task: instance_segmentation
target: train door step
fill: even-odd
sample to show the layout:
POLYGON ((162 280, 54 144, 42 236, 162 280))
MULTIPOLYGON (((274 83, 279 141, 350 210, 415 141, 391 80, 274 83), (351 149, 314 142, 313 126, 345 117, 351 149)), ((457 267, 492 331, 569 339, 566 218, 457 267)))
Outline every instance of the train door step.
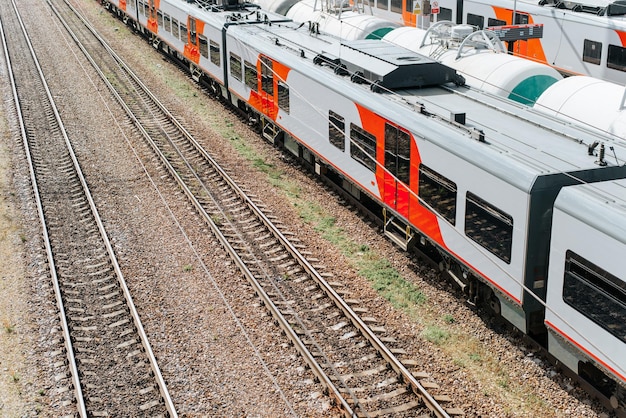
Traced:
POLYGON ((394 217, 390 217, 385 224, 384 229, 385 235, 405 251, 412 247, 415 235, 409 226, 402 221, 394 217))
POLYGON ((276 143, 276 139, 280 133, 280 129, 274 124, 266 119, 264 119, 263 124, 262 133, 263 137, 271 143, 274 144, 276 143))
POLYGON ((195 65, 191 65, 190 67, 190 71, 192 79, 196 82, 199 82, 202 75, 202 70, 201 70, 197 67, 195 65))

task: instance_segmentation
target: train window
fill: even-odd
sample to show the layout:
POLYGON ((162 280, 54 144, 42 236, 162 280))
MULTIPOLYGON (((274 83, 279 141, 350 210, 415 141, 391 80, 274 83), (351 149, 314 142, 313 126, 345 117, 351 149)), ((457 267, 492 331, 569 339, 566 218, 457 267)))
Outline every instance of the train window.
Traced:
POLYGON ((255 91, 258 91, 258 75, 256 66, 248 61, 244 61, 244 70, 245 82, 248 87, 255 91))
POLYGON ((452 21, 452 9, 441 7, 440 6, 440 11, 438 15, 437 16, 437 21, 452 21))
POLYGON ((455 225, 457 196, 457 185, 452 181, 424 165, 420 165, 419 170, 419 188, 418 193, 420 200, 430 208, 438 213, 446 220, 453 225, 455 225))
POLYGON ((492 27, 503 26, 507 25, 507 23, 506 21, 492 18, 488 18, 488 27, 492 27))
POLYGON ((273 63, 269 58, 265 57, 261 57, 261 81, 262 85, 261 86, 263 91, 265 91, 268 95, 273 96, 274 92, 273 84, 273 76, 274 78, 273 69, 273 63))
POLYGON ((200 34, 198 36, 199 47, 200 53, 204 58, 208 58, 208 41, 207 39, 204 35, 200 34))
POLYGON ((583 55, 583 61, 599 65, 601 61, 601 57, 602 43, 586 39, 584 40, 583 55))
POLYGON ((482 30, 484 27, 484 16, 477 15, 469 13, 467 15, 467 24, 477 27, 482 30))
POLYGON ((189 39, 191 44, 195 45, 197 44, 196 33, 196 20, 190 17, 189 22, 189 39))
POLYGON ((610 68, 622 71, 626 71, 626 48, 621 47, 616 45, 608 45, 607 67, 610 68))
POLYGON ((471 239, 505 262, 510 264, 511 260, 513 227, 513 221, 512 217, 470 192, 468 192, 466 198, 465 227, 465 234, 471 239))
POLYGON ((163 19, 163 13, 159 10, 157 13, 157 24, 159 27, 163 27, 164 24, 163 19))
POLYGON ((402 0, 391 0, 391 11, 397 13, 402 13, 402 0))
POLYGON ((230 55, 230 73, 232 77, 240 81, 242 81, 242 65, 241 58, 231 52, 230 55))
POLYGON ((187 29, 186 25, 181 23, 180 26, 180 40, 186 43, 187 43, 187 29))
POLYGON ((341 116, 329 109, 329 142, 336 147, 345 152, 345 119, 341 116))
POLYGON ((138 10, 139 14, 144 15, 145 15, 145 5, 143 1, 139 0, 137 3, 138 10))
POLYGON ((174 37, 178 39, 180 35, 179 32, 179 23, 177 19, 172 18, 172 33, 174 37))
POLYGON ((622 341, 626 342, 626 283, 598 266, 569 250, 566 254, 563 290, 563 301, 599 325, 604 329, 622 341))
POLYGON ((164 27, 165 31, 170 32, 171 32, 171 20, 170 15, 166 14, 164 14, 164 27))
POLYGON ((290 109, 289 98, 289 86, 284 82, 279 80, 277 83, 278 93, 278 104, 279 108, 283 110, 289 114, 290 109))
POLYGON ((376 3, 377 8, 384 10, 388 10, 388 0, 377 0, 376 3))
POLYGON ((212 40, 210 40, 210 62, 217 66, 220 66, 221 62, 220 53, 220 45, 212 40))
POLYGON ((385 126, 385 168, 399 180, 408 185, 410 178, 410 135, 397 127, 386 123, 385 126))
POLYGON ((515 24, 520 25, 525 25, 529 23, 529 16, 526 14, 515 13, 515 24))
POLYGON ((376 137, 353 123, 350 124, 350 151, 351 157, 365 166, 372 171, 376 171, 376 137))

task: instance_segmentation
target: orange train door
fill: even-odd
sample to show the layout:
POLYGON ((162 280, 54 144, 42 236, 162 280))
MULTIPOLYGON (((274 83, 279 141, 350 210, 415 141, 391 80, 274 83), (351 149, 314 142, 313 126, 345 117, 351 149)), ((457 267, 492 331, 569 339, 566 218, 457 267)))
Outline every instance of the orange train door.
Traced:
POLYGON ((409 203, 410 193, 409 189, 410 175, 410 153, 411 147, 410 134, 396 126, 386 123, 385 126, 385 136, 384 140, 385 158, 384 189, 384 201, 397 212, 407 220, 409 216, 409 203))
POLYGON ((259 73, 261 77, 261 90, 260 88, 262 111, 266 115, 273 119, 272 114, 271 114, 274 108, 274 85, 273 62, 268 57, 262 56, 260 60, 260 69, 259 73))
POLYGON ((157 20, 158 10, 160 6, 160 0, 148 0, 148 4, 149 12, 147 22, 147 27, 150 31, 154 33, 158 33, 158 25, 157 20))
POLYGON ((200 50, 198 37, 198 33, 202 34, 204 30, 204 22, 197 20, 189 15, 187 23, 187 41, 184 46, 184 50, 183 53, 185 57, 195 64, 199 63, 201 54, 200 50))

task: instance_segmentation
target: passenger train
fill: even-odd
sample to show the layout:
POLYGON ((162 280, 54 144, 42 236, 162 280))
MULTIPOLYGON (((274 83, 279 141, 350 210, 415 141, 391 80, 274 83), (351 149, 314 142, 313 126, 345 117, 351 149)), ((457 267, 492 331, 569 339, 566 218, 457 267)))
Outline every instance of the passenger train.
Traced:
POLYGON ((565 366, 595 385, 618 411, 626 411, 626 270, 623 256, 626 252, 626 142, 568 123, 524 105, 467 86, 457 71, 435 60, 400 47, 375 40, 344 41, 282 16, 248 4, 171 0, 103 0, 103 4, 169 56, 186 65, 194 79, 212 86, 214 93, 249 117, 267 140, 293 154, 315 173, 329 179, 371 210, 376 208, 384 222, 384 233, 401 248, 429 254, 464 291, 472 302, 486 306, 542 345, 565 366))

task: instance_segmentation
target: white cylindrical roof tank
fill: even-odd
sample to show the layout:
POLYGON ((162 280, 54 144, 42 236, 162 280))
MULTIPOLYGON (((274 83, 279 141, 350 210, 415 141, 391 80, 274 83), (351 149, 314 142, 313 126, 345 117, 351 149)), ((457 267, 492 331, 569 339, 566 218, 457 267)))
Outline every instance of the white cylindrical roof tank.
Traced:
POLYGON ((323 13, 320 6, 321 2, 318 0, 316 5, 315 0, 301 0, 293 5, 287 12, 285 16, 296 22, 314 22, 319 23, 319 31, 339 37, 346 41, 366 39, 380 39, 387 33, 395 28, 400 27, 400 24, 396 23, 367 14, 347 10, 343 10, 340 14, 323 13))
POLYGON ((590 126, 626 140, 626 114, 623 101, 626 87, 614 83, 586 76, 573 76, 564 79, 552 85, 541 95, 535 104, 534 108, 540 111, 570 122, 590 126))
POLYGON ((383 40, 402 47, 414 51, 418 51, 419 47, 423 40, 426 34, 426 30, 413 27, 404 26, 393 30, 386 34, 383 38, 383 40))
MULTIPOLYGON (((491 49, 483 48, 464 48, 461 56, 457 58, 459 51, 456 46, 460 42, 448 42, 446 48, 437 43, 430 43, 420 48, 427 32, 421 29, 409 27, 403 27, 392 31, 385 35, 384 40, 433 58, 457 70, 466 80, 466 84, 471 87, 482 90, 517 101, 524 104, 532 105, 539 95, 555 82, 563 78, 553 67, 503 53, 497 53, 491 49)), ((467 25, 460 25, 458 30, 452 27, 451 34, 461 38, 467 34, 467 25)))
POLYGON ((457 51, 453 50, 445 53, 439 58, 441 62, 455 69, 466 78, 466 83, 472 87, 528 105, 532 105, 541 94, 550 86, 563 78, 557 71, 549 66, 541 64, 525 59, 506 54, 498 53, 488 50, 474 50, 471 54, 463 56, 457 59, 457 51))
POLYGON ((269 11, 283 15, 285 15, 292 6, 300 0, 252 0, 252 3, 259 5, 263 10, 269 11))

